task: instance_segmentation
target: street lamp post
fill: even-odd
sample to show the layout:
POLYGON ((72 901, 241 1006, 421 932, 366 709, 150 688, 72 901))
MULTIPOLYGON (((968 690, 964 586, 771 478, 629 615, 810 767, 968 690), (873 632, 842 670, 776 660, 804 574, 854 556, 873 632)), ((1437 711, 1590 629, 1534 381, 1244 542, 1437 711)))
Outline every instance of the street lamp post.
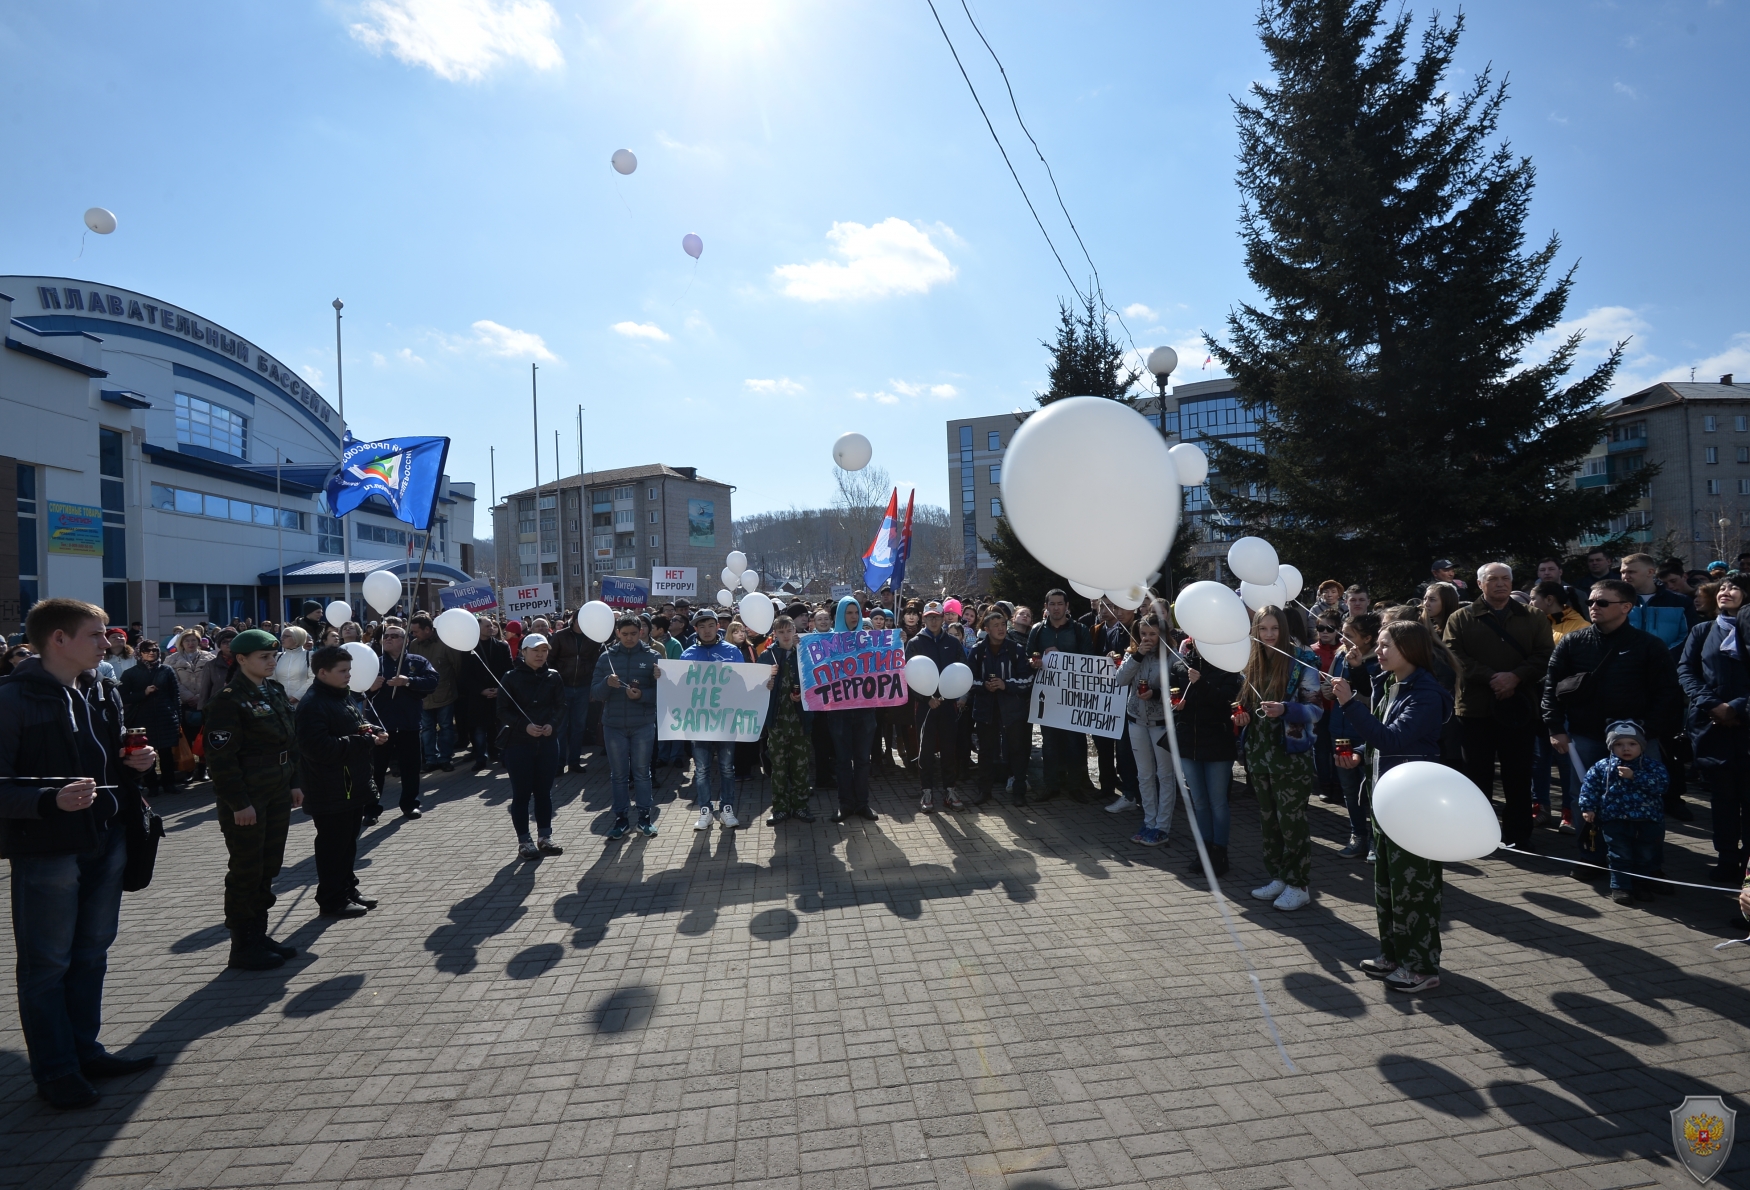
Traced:
MULTIPOLYGON (((1159 431, 1164 441, 1169 438, 1165 416, 1169 378, 1178 361, 1176 351, 1169 346, 1162 345, 1152 350, 1147 358, 1146 365, 1157 381, 1158 405, 1157 414, 1159 431)), ((1171 590, 1172 577, 1170 573, 1166 575, 1167 589, 1171 590)), ((1181 495, 1181 520, 1183 520, 1183 496, 1181 495)))
MULTIPOLYGON (((341 325, 343 302, 337 298, 332 303, 336 320, 336 350, 337 392, 340 420, 342 425, 343 457, 344 463, 344 442, 346 431, 342 353, 341 325)), ((351 608, 350 565, 350 539, 344 518, 334 517, 341 533, 343 548, 343 599, 351 608)))

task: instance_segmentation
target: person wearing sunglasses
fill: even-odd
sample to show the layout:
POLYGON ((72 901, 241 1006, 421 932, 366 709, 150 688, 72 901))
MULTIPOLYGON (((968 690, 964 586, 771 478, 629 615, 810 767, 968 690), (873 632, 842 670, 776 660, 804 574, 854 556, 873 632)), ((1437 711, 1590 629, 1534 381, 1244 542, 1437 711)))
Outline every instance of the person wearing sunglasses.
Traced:
MULTIPOLYGON (((1648 735, 1648 754, 1660 759, 1657 739, 1671 737, 1682 725, 1686 703, 1673 655, 1660 638, 1629 624, 1629 613, 1639 603, 1635 588, 1620 579, 1606 579, 1592 585, 1587 601, 1591 625, 1563 636, 1552 651, 1542 697, 1543 719, 1553 748, 1574 767, 1579 778, 1604 756, 1607 725, 1628 719, 1644 724, 1648 735)), ((1601 843, 1589 849, 1589 836, 1581 835, 1583 858, 1603 864, 1601 843)), ((1576 869, 1575 876, 1592 880, 1598 873, 1589 869, 1576 869)))

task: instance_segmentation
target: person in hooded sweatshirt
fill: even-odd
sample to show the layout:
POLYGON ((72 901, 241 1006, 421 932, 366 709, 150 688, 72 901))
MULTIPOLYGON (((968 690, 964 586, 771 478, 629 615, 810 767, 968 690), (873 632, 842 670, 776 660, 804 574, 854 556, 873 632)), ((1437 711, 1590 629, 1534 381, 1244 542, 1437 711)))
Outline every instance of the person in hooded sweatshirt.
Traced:
MULTIPOLYGON (((724 830, 735 830, 741 825, 735 811, 736 784, 733 773, 734 742, 727 741, 693 740, 692 745, 695 763, 695 792, 700 814, 695 824, 695 831, 708 831, 713 823, 713 786, 721 806, 716 817, 724 830)), ((734 664, 745 663, 746 659, 741 650, 718 636, 719 623, 715 611, 707 607, 696 612, 692 622, 697 639, 681 653, 681 661, 708 661, 734 664)))
MULTIPOLYGON (((1433 675, 1433 635, 1418 621, 1403 620, 1384 625, 1376 647, 1382 679, 1375 682, 1376 704, 1370 711, 1348 680, 1336 677, 1331 683, 1349 738, 1366 746, 1374 767, 1373 784, 1380 774, 1408 761, 1439 761, 1441 729, 1453 711, 1454 698, 1433 675)), ((1443 869, 1441 863, 1415 856, 1395 843, 1375 821, 1375 893, 1381 954, 1358 964, 1369 977, 1385 980, 1390 990, 1406 993, 1426 992, 1439 987, 1443 869)), ((1349 769, 1362 763, 1359 753, 1335 763, 1349 769)))
MULTIPOLYGON (((880 815, 869 806, 872 745, 878 722, 878 710, 870 707, 835 708, 829 707, 816 713, 825 717, 834 749, 839 809, 830 820, 840 824, 855 815, 874 822, 880 815)), ((835 623, 836 632, 855 632, 863 626, 861 608, 855 597, 847 596, 838 601, 835 623)))

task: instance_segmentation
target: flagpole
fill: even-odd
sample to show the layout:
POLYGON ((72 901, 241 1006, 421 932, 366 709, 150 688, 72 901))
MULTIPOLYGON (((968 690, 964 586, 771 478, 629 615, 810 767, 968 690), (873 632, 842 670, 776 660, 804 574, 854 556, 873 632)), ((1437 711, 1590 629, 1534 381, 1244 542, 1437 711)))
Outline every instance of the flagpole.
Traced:
POLYGON ((285 598, 285 582, 283 548, 283 529, 281 468, 282 462, 280 449, 276 446, 276 503, 275 507, 276 547, 278 558, 278 584, 279 608, 275 618, 276 622, 284 623, 287 610, 285 598))
POLYGON ((540 564, 542 537, 540 526, 540 501, 541 495, 539 473, 540 460, 538 418, 538 388, 536 374, 539 366, 531 362, 531 405, 533 426, 534 464, 534 490, 536 537, 536 579, 538 584, 541 577, 540 564))
POLYGON ((563 529, 562 486, 560 475, 560 432, 555 429, 555 509, 557 563, 558 577, 558 597, 556 603, 560 611, 564 611, 563 606, 565 600, 565 577, 563 529))
MULTIPOLYGON (((343 302, 337 297, 332 303, 335 313, 337 385, 337 393, 342 432, 342 463, 344 466, 344 445, 346 433, 342 352, 341 325, 343 302)), ((350 578, 350 537, 344 517, 335 517, 342 537, 343 553, 343 598, 350 609, 352 605, 350 578)))
POLYGON ((584 473, 584 456, 582 426, 583 405, 579 404, 577 408, 578 456, 579 463, 580 547, 580 578, 583 602, 588 602, 590 594, 590 568, 594 538, 591 506, 589 502, 584 473))

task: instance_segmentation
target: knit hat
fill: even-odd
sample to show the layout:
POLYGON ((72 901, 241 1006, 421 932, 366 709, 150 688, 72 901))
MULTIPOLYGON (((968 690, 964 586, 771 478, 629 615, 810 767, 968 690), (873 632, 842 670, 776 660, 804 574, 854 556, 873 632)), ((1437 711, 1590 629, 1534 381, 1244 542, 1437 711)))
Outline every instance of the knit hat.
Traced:
POLYGON ((314 600, 306 600, 302 606, 301 613, 306 616, 313 612, 321 614, 324 610, 321 604, 314 600))
POLYGON ((249 629, 238 634, 228 642, 233 656, 241 656, 266 650, 278 650, 280 645, 273 635, 261 629, 249 629))
POLYGON ((1621 739, 1632 739, 1645 748, 1646 740, 1639 724, 1631 720, 1619 720, 1608 725, 1606 737, 1606 748, 1613 746, 1615 742, 1621 739))

